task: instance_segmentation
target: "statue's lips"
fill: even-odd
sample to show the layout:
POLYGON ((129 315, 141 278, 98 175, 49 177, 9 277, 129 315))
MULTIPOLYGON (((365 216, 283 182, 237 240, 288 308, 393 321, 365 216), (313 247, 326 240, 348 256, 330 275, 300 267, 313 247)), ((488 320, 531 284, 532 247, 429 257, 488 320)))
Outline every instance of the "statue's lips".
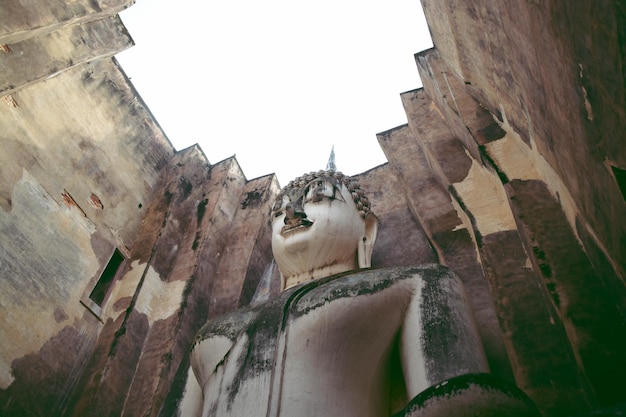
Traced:
POLYGON ((313 225, 313 222, 305 218, 299 218, 291 221, 288 221, 285 225, 281 230, 281 234, 282 234, 300 229, 307 228, 313 225))

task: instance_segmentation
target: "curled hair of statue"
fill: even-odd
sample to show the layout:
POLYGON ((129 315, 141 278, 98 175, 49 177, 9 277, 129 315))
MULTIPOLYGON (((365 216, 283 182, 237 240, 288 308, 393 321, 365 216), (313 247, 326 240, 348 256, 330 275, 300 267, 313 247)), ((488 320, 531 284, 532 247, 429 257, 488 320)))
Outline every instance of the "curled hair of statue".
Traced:
POLYGON ((300 189, 304 187, 312 181, 317 180, 327 181, 337 186, 342 182, 350 192, 360 214, 364 218, 367 216, 371 209, 370 203, 364 192, 361 188, 357 180, 340 172, 331 170, 321 170, 316 172, 312 172, 303 175, 289 182, 281 191, 278 195, 272 208, 272 212, 279 210, 283 202, 283 196, 288 194, 295 189, 300 189))

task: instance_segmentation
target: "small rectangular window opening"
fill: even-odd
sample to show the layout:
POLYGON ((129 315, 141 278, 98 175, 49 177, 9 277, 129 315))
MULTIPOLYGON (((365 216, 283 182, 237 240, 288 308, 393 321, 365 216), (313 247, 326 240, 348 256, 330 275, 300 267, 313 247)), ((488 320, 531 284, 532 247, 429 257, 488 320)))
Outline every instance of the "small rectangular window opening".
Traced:
POLYGON ((108 263, 104 269, 98 281, 88 297, 96 304, 101 307, 119 268, 125 257, 116 249, 108 263))
POLYGON ((614 176, 617 182, 623 197, 626 202, 626 171, 614 166, 611 166, 614 176))

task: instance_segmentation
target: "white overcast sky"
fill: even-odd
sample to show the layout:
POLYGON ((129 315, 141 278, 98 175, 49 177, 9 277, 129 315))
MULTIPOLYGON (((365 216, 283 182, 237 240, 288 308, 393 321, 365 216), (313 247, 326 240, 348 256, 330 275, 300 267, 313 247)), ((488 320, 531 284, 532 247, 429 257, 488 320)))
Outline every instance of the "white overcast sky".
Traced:
POLYGON ((257 1, 245 0, 218 1, 196 0, 137 0, 136 4, 119 14, 137 45, 117 55, 118 60, 176 149, 181 150, 198 142, 212 165, 235 154, 248 180, 275 172, 282 186, 299 174, 325 168, 331 148, 335 147, 337 168, 349 175, 359 174, 386 161, 376 139, 376 134, 406 123, 399 94, 421 86, 413 55, 432 46, 419 0, 320 0, 313 2, 278 0, 257 1))

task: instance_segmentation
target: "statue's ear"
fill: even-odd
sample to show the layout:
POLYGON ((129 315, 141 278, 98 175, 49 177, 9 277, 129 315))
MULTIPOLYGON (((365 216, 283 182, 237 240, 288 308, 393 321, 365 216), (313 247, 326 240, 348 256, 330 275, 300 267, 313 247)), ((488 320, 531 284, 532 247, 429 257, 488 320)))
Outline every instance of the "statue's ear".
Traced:
POLYGON ((363 236, 358 246, 358 262, 360 268, 367 268, 371 266, 372 254, 377 234, 378 224, 378 218, 373 213, 369 212, 365 218, 365 236, 363 236))

